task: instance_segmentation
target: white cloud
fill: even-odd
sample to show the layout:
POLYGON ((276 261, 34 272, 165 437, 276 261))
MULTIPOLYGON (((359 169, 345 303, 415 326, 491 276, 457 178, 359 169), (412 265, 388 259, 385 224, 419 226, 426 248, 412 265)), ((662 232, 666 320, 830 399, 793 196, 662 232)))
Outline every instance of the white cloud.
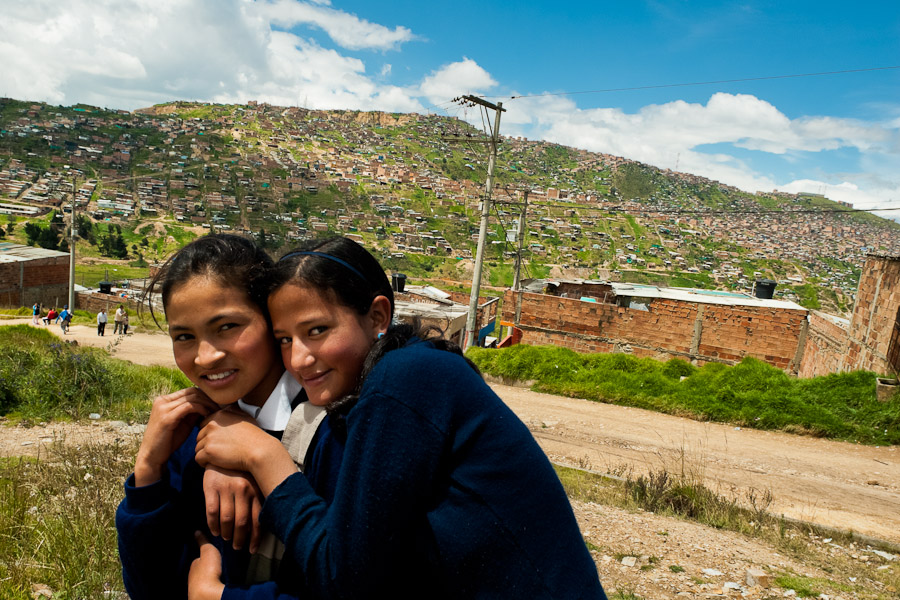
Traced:
POLYGON ((393 29, 361 19, 354 15, 333 9, 320 3, 313 4, 294 0, 269 0, 259 2, 255 5, 259 14, 276 26, 289 28, 299 25, 309 25, 317 27, 326 32, 334 42, 345 48, 353 50, 366 49, 388 50, 397 47, 400 43, 412 40, 414 36, 409 29, 399 26, 393 29))
POLYGON ((284 32, 272 32, 267 52, 267 70, 263 74, 252 71, 228 87, 226 91, 214 95, 211 99, 217 102, 244 102, 249 99, 256 99, 278 105, 301 105, 308 108, 334 108, 410 112, 422 110, 421 104, 401 88, 376 84, 365 76, 365 66, 360 60, 342 56, 334 50, 325 49, 312 42, 284 32))
MULTIPOLYGON (((366 73, 365 63, 293 33, 279 30, 274 25, 309 25, 320 27, 345 47, 387 49, 413 38, 410 30, 400 27, 389 29, 320 4, 287 0, 252 2, 235 0, 73 0, 64 4, 49 0, 36 0, 27 4, 19 0, 6 10, 0 25, 0 95, 65 104, 84 102, 101 106, 132 109, 175 99, 244 101, 251 99, 294 105, 301 103, 315 107, 417 112, 423 108, 412 92, 387 84, 376 84, 366 73)), ((391 74, 389 65, 383 72, 382 79, 391 74)))
POLYGON ((750 191, 781 189, 795 192, 800 183, 778 184, 788 165, 809 162, 812 153, 847 148, 856 150, 869 168, 863 173, 846 173, 844 181, 834 174, 835 181, 817 185, 829 192, 831 198, 855 202, 900 198, 900 183, 890 166, 900 160, 900 130, 897 123, 874 123, 831 117, 807 117, 791 120, 770 103, 750 95, 716 93, 704 104, 675 101, 666 104, 646 106, 634 113, 608 108, 580 109, 568 97, 551 95, 513 100, 504 105, 510 111, 504 115, 504 132, 622 156, 664 168, 699 174, 750 191), (747 162, 728 152, 729 146, 772 155, 784 168, 773 168, 770 173, 759 173, 747 162), (872 181, 872 172, 882 174, 880 182, 872 181), (711 152, 708 147, 715 144, 721 145, 711 152))
POLYGON ((479 94, 494 87, 497 83, 490 74, 470 58, 465 58, 461 61, 445 65, 426 76, 419 87, 420 95, 427 97, 432 103, 441 103, 463 94, 479 94))

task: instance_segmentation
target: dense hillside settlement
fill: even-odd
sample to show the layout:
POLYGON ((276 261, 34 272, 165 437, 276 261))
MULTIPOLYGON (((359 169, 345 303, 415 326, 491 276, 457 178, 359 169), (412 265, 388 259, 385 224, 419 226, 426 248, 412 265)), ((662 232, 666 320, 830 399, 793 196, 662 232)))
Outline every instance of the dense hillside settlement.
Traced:
MULTIPOLYGON (((70 108, 3 98, 0 102, 0 213, 0 238, 65 250, 64 221, 75 189, 79 256, 105 256, 142 264, 164 258, 171 250, 207 230, 243 232, 275 250, 302 239, 328 232, 351 235, 380 252, 386 267, 419 277, 469 285, 487 166, 485 135, 458 119, 433 115, 314 110, 258 104, 218 105, 179 102, 131 112, 78 105, 70 108)), ((845 317, 852 308, 861 266, 867 253, 900 254, 900 225, 813 194, 749 193, 701 177, 655 168, 619 157, 520 138, 503 137, 500 148, 487 247, 485 284, 511 286, 521 238, 524 278, 597 279, 697 288, 749 291, 758 278, 779 282, 775 296, 845 317), (524 210, 524 231, 517 231, 524 210)))

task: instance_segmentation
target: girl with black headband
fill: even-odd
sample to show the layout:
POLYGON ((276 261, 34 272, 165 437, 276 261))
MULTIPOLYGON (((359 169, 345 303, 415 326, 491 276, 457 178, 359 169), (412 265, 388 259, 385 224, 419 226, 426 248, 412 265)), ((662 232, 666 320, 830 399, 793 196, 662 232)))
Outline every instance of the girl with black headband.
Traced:
MULTIPOLYGON (((333 503, 323 502, 281 447, 237 416, 227 423, 212 420, 199 432, 196 457, 200 463, 252 472, 266 497, 260 520, 286 543, 285 558, 303 570, 306 598, 505 598, 552 599, 606 598, 564 491, 550 463, 525 426, 498 398, 454 345, 393 322, 393 292, 382 268, 370 253, 350 239, 336 238, 290 253, 276 265, 268 305, 286 368, 302 383, 310 399, 345 417, 346 443, 333 503)), ((190 575, 207 593, 196 598, 229 598, 216 577, 216 550, 206 543, 190 575)))

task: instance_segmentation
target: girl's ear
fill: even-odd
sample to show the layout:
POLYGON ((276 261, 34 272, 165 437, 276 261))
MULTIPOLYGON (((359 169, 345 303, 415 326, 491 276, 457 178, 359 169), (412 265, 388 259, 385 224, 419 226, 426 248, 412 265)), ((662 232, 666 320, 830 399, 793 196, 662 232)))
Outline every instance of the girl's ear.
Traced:
POLYGON ((379 295, 373 299, 372 303, 369 310, 368 317, 371 321, 374 329, 376 333, 381 333, 386 332, 391 322, 391 309, 389 299, 383 295, 379 295))

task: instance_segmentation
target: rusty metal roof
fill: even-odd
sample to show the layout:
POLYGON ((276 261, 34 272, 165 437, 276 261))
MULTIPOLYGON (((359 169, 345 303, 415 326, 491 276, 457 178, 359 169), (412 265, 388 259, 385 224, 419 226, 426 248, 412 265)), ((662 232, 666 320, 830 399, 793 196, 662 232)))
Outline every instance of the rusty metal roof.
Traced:
POLYGON ((68 257, 70 253, 29 246, 8 242, 0 242, 0 262, 20 262, 46 258, 60 257, 63 256, 68 257))

